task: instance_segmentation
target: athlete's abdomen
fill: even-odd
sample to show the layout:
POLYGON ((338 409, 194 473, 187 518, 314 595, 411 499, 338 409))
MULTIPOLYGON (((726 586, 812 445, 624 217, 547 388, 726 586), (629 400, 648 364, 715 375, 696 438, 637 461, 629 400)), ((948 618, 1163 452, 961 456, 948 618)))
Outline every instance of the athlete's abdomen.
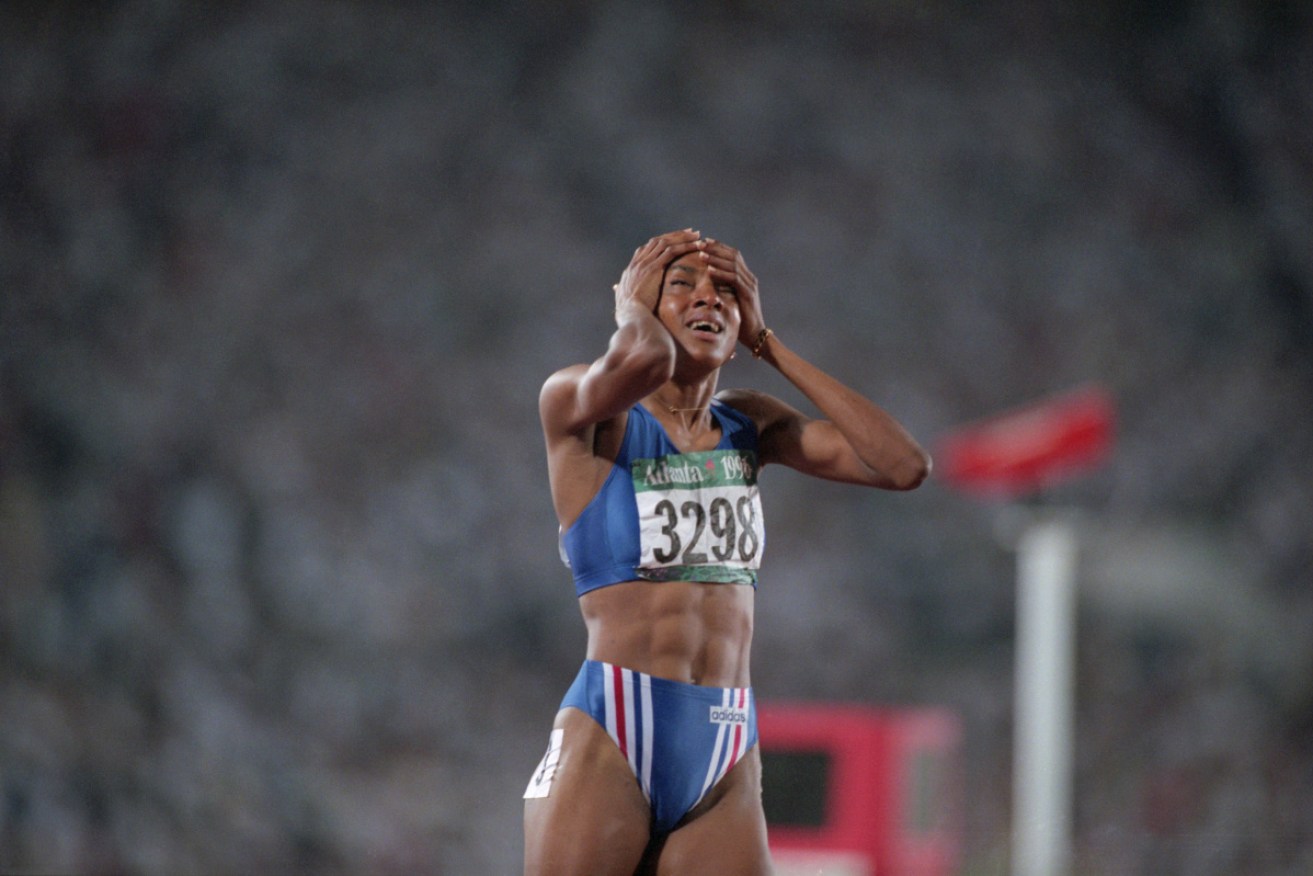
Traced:
POLYGON ((726 687, 750 687, 749 657, 753 627, 754 590, 751 585, 714 583, 632 581, 589 592, 579 600, 589 635, 587 658, 620 665, 659 677, 693 684, 726 687))

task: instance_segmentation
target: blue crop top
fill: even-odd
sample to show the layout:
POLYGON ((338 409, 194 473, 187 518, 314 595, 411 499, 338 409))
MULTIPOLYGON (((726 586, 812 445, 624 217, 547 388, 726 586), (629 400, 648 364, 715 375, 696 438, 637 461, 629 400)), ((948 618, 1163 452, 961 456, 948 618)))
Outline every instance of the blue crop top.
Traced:
POLYGON ((765 540, 762 511, 757 486, 757 430, 750 418, 729 405, 715 401, 709 409, 721 428, 722 437, 714 450, 681 453, 670 440, 660 423, 640 404, 631 409, 617 460, 602 487, 577 519, 561 536, 561 557, 573 573, 577 594, 631 580, 755 583, 765 540))

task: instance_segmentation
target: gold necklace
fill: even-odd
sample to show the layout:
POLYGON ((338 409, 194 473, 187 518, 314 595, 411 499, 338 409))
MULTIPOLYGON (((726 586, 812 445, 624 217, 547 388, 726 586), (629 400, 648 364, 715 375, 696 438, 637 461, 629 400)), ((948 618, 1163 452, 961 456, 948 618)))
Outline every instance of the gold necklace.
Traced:
POLYGON ((694 423, 701 419, 704 413, 709 410, 710 402, 702 406, 686 408, 681 408, 661 402, 662 406, 673 416, 678 417, 685 429, 691 429, 694 423), (686 420, 683 415, 687 413, 691 413, 695 416, 686 420))

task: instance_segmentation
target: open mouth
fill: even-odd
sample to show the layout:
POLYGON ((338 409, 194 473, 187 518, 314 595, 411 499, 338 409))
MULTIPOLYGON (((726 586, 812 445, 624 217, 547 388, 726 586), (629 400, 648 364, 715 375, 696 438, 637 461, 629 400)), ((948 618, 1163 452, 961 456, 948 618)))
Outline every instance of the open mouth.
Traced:
POLYGON ((724 331, 724 327, 717 323, 706 320, 697 320, 688 324, 688 327, 695 332, 704 332, 718 335, 724 331))

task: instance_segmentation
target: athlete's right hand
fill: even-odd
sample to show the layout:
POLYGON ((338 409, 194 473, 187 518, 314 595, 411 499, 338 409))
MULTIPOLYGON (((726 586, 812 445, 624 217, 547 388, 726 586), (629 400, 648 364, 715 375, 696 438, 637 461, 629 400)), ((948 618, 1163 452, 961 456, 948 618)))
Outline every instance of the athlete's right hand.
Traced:
POLYGON ((623 311, 630 306, 637 306, 649 313, 654 313, 660 298, 661 286, 665 270, 672 262, 693 251, 702 249, 705 244, 698 231, 686 229, 656 236, 635 250, 628 267, 624 271, 618 283, 614 285, 616 318, 620 321, 623 311))

